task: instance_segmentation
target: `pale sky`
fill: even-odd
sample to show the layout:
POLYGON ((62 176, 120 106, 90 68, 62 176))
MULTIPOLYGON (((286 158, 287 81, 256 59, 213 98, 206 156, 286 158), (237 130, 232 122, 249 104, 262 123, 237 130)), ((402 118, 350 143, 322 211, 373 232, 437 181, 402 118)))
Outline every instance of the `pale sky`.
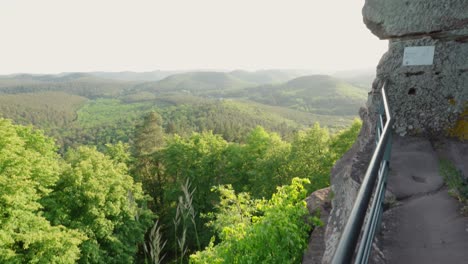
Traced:
POLYGON ((209 69, 310 69, 337 70, 374 68, 387 47, 387 41, 382 41, 372 35, 362 22, 361 9, 365 0, 72 0, 0 0, 0 74, 24 72, 33 73, 81 72, 92 71, 135 71, 209 69))

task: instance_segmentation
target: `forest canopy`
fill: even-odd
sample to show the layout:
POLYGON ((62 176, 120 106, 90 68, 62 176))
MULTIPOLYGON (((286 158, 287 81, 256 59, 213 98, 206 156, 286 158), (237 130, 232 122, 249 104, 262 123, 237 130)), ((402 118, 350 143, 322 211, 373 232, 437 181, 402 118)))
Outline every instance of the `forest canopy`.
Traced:
POLYGON ((356 117, 357 107, 364 101, 365 93, 363 89, 329 76, 315 75, 303 77, 287 72, 251 72, 235 71, 228 73, 205 72, 179 73, 150 81, 103 79, 103 75, 115 78, 112 74, 17 75, 0 77, 0 121, 0 263, 299 263, 306 246, 309 232, 320 223, 319 214, 309 215, 304 200, 307 194, 330 185, 330 171, 335 162, 352 146, 362 125, 356 117))
POLYGON ((270 133, 259 127, 252 130, 243 144, 230 142, 210 132, 196 133, 186 137, 165 134, 159 125, 163 122, 157 114, 151 113, 137 129, 133 147, 125 144, 108 145, 106 155, 91 147, 70 148, 63 157, 56 153, 57 146, 40 131, 27 127, 16 125, 5 119, 0 119, 0 204, 2 213, 0 223, 1 261, 7 263, 43 262, 54 263, 126 263, 150 261, 157 254, 167 260, 189 261, 189 255, 199 251, 190 260, 196 263, 211 263, 205 259, 214 257, 226 264, 237 258, 239 263, 245 263, 240 256, 263 259, 260 250, 235 256, 232 252, 242 252, 239 247, 253 248, 249 243, 260 243, 264 232, 271 232, 260 227, 264 223, 274 223, 275 228, 280 228, 284 221, 292 221, 296 224, 281 231, 291 236, 295 259, 304 248, 310 227, 302 220, 307 213, 303 200, 306 194, 329 185, 329 172, 335 160, 350 147, 360 128, 360 122, 356 121, 348 130, 332 135, 318 124, 309 129, 297 132, 291 142, 283 141, 276 133, 270 133), (154 245, 155 233, 146 234, 156 224, 159 236, 159 252, 154 245), (236 204, 245 209, 236 211, 236 204))

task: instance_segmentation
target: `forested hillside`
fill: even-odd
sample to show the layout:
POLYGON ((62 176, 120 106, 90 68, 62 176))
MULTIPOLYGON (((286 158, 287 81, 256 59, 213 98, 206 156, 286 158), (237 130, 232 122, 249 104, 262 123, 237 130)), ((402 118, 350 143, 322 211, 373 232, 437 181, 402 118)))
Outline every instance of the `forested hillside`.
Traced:
POLYGON ((235 77, 227 73, 219 72, 191 72, 189 73, 176 74, 167 77, 157 82, 141 84, 135 87, 135 89, 139 89, 151 91, 156 93, 171 92, 180 92, 200 94, 207 94, 211 92, 217 92, 235 89, 240 89, 252 86, 255 84, 235 77))
POLYGON ((20 124, 32 124, 36 126, 47 127, 65 127, 77 119, 77 115, 76 111, 85 104, 86 98, 79 96, 70 94, 63 92, 37 92, 35 93, 9 94, 0 96, 0 112, 3 117, 13 119, 20 124))
POLYGON ((288 72, 263 71, 253 73, 236 71, 228 73, 178 73, 158 81, 127 81, 104 79, 91 74, 27 75, 4 76, 0 78, 0 122, 0 211, 6 213, 0 214, 0 263, 299 263, 306 246, 309 230, 320 223, 317 216, 309 216, 304 200, 310 192, 328 186, 331 167, 352 145, 362 125, 355 117, 364 97, 361 89, 328 76, 310 76, 295 78, 288 72))
POLYGON ((337 131, 349 125, 357 115, 358 109, 364 102, 366 92, 343 81, 327 76, 314 75, 296 78, 301 72, 295 71, 266 70, 254 72, 241 71, 225 72, 191 72, 171 74, 171 72, 135 73, 123 73, 119 80, 117 73, 73 73, 54 75, 33 75, 25 74, 4 76, 0 77, 0 116, 12 119, 19 124, 32 124, 44 130, 47 134, 57 139, 62 151, 68 147, 81 144, 98 146, 101 150, 106 143, 129 142, 136 125, 143 115, 154 110, 164 117, 163 127, 166 132, 187 135, 193 132, 213 131, 229 141, 244 142, 247 132, 259 125, 278 133, 284 138, 290 138, 293 131, 308 127, 317 122, 328 127, 333 131, 337 131), (140 78, 154 78, 168 76, 158 81, 148 82, 140 78), (281 81, 288 81, 282 84, 277 84, 281 81))
POLYGON ((118 96, 126 89, 134 85, 130 82, 126 82, 110 80, 95 77, 89 74, 81 73, 69 73, 71 74, 48 75, 35 75, 25 74, 4 76, 0 77, 0 93, 14 94, 53 91, 60 91, 89 98, 108 97, 114 97, 118 96))
MULTIPOLYGON (((243 81, 257 84, 280 83, 305 75, 311 74, 311 71, 299 70, 263 70, 253 71, 236 70, 229 72, 230 75, 243 81)), ((122 72, 89 72, 89 74, 102 78, 125 81, 140 81, 144 82, 157 81, 161 80, 169 76, 189 72, 187 71, 165 71, 157 70, 159 71, 143 72, 132 72, 128 71, 122 72)))
POLYGON ((366 91, 338 79, 324 75, 313 75, 297 78, 283 84, 275 85, 268 85, 250 88, 243 90, 239 95, 244 96, 252 100, 269 105, 281 106, 302 111, 328 115, 348 115, 354 111, 366 99, 366 91))

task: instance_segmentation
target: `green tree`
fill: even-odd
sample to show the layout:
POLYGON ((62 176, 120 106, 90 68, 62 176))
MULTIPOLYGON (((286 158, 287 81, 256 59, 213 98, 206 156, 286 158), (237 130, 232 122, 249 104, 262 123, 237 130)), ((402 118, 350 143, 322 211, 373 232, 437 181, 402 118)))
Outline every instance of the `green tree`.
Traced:
POLYGON ((173 184, 170 193, 168 193, 172 200, 176 200, 180 193, 180 187, 189 179, 193 187, 197 190, 194 194, 194 203, 198 212, 207 212, 208 209, 212 209, 211 201, 214 197, 210 190, 211 186, 218 185, 223 180, 219 177, 223 170, 222 164, 224 153, 228 145, 228 143, 218 135, 214 135, 210 132, 206 133, 194 133, 190 138, 184 138, 176 136, 168 140, 167 145, 163 152, 165 172, 173 184))
POLYGON ((15 126, 5 119, 0 119, 0 259, 0 263, 74 263, 80 256, 79 246, 86 237, 81 232, 68 229, 60 225, 52 226, 48 220, 42 216, 43 210, 42 199, 48 195, 59 177, 59 162, 52 139, 46 137, 40 132, 27 127, 15 126))
POLYGON ((133 159, 130 152, 130 145, 126 143, 120 142, 116 143, 118 144, 106 144, 106 155, 110 157, 113 160, 115 164, 124 164, 128 166, 132 161, 133 159))
POLYGON ((207 227, 212 227, 217 233, 218 237, 222 240, 226 240, 233 236, 240 238, 245 236, 245 232, 248 226, 252 225, 252 217, 259 213, 257 208, 261 200, 252 199, 249 193, 243 192, 236 194, 231 185, 220 185, 212 188, 212 191, 219 193, 220 197, 220 202, 215 206, 214 211, 207 214, 206 217, 213 220, 207 223, 207 227))
POLYGON ((133 165, 132 174, 135 175, 136 180, 142 183, 144 189, 153 199, 148 206, 154 211, 159 211, 164 209, 164 191, 166 180, 163 175, 163 167, 162 169, 160 150, 165 142, 164 135, 161 125, 162 121, 161 117, 155 112, 152 112, 145 116, 142 124, 136 128, 134 147, 135 159, 133 165))
POLYGON ((79 230, 87 235, 88 239, 80 247, 82 253, 79 263, 133 263, 138 243, 143 243, 145 231, 152 225, 152 215, 149 210, 142 207, 146 199, 143 194, 140 184, 134 182, 131 176, 127 174, 126 166, 120 163, 116 164, 113 160, 93 148, 81 147, 76 150, 72 150, 67 153, 62 177, 61 177, 47 201, 49 211, 47 215, 54 222, 70 228, 79 230))
POLYGON ((328 186, 329 184, 330 171, 334 163, 330 150, 330 136, 328 130, 325 128, 321 128, 317 122, 312 128, 303 131, 299 131, 295 136, 291 145, 291 153, 289 157, 288 170, 289 174, 295 177, 305 178, 309 179, 311 183, 309 191, 313 191, 328 186))
POLYGON ((164 144, 164 133, 162 127, 162 120, 160 116, 155 112, 151 112, 145 116, 141 125, 136 128, 134 146, 137 156, 142 156, 154 153, 158 149, 164 144))
MULTIPOLYGON (((205 230, 205 232, 201 232, 199 239, 197 240, 196 230, 203 230, 205 219, 200 219, 199 214, 204 214, 209 212, 213 209, 213 205, 217 200, 217 195, 210 191, 211 186, 218 185, 223 179, 221 178, 223 154, 229 144, 219 136, 208 132, 206 133, 194 133, 190 138, 183 138, 176 135, 168 140, 166 146, 162 151, 164 168, 168 183, 165 189, 165 196, 167 201, 179 201, 179 197, 187 197, 181 189, 189 179, 191 186, 191 205, 197 214, 194 219, 195 223, 187 226, 187 238, 186 245, 192 250, 197 248, 199 243, 204 247, 208 242, 211 236, 210 230, 205 230)), ((166 208, 165 213, 166 217, 163 221, 165 225, 171 225, 173 220, 176 216, 177 211, 176 204, 169 204, 166 208)), ((172 247, 175 252, 178 237, 173 240, 168 242, 172 247)))
MULTIPOLYGON (((260 126, 253 129, 248 136, 245 145, 241 145, 241 154, 240 152, 241 163, 236 166, 229 168, 230 172, 235 173, 240 170, 241 174, 235 180, 234 185, 236 190, 250 192, 254 197, 259 198, 265 197, 268 198, 274 193, 276 186, 289 183, 292 178, 288 176, 284 170, 290 150, 290 144, 281 140, 281 139, 276 133, 268 133, 260 126)), ((240 157, 231 152, 236 160, 240 157)), ((226 159, 231 159, 231 156, 226 156, 226 159)))
POLYGON ((355 119, 350 127, 335 134, 331 138, 330 146, 333 158, 336 162, 342 156, 351 148, 355 141, 361 129, 362 125, 362 121, 359 119, 355 119))
MULTIPOLYGON (((221 201, 214 219, 211 223, 221 234, 222 241, 215 246, 213 240, 205 250, 191 255, 190 263, 274 263, 297 263, 301 261, 311 227, 307 224, 305 220, 308 213, 304 199, 308 193, 303 185, 309 180, 294 178, 290 185, 279 187, 270 200, 248 200, 248 195, 243 194, 235 195, 230 188, 220 187, 221 195, 221 201), (226 215, 226 211, 233 214, 226 215)), ((318 219, 314 218, 316 224, 320 223, 318 219)))

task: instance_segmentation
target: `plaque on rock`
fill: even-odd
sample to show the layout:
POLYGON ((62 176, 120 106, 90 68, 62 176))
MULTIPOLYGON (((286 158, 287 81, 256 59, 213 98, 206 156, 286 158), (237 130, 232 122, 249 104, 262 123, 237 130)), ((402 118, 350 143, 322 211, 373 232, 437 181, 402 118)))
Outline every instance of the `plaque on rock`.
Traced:
POLYGON ((413 47, 405 47, 403 57, 403 66, 407 66, 428 65, 432 65, 433 63, 434 56, 435 46, 417 46, 413 47))

